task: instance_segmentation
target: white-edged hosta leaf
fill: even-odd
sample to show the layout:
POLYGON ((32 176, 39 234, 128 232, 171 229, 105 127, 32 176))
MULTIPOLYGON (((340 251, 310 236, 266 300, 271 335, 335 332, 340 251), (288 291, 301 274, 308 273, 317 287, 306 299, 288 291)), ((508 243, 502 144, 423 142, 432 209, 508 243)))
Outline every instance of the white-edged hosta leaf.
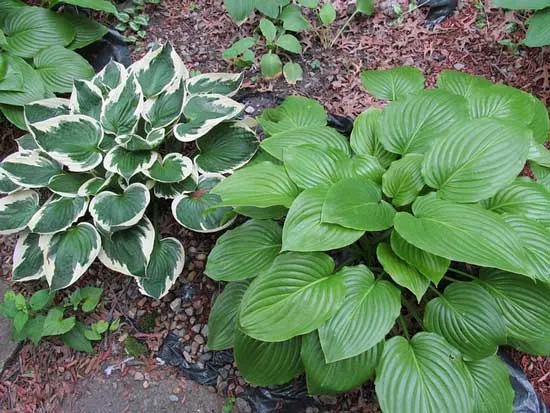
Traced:
POLYGON ((13 182, 1 168, 1 163, 0 165, 0 194, 9 194, 21 189, 21 186, 13 182))
POLYGON ((29 190, 25 190, 8 195, 0 199, 0 235, 7 235, 19 232, 24 229, 32 217, 39 207, 39 196, 35 191, 29 190))
POLYGON ((102 159, 102 155, 101 151, 98 147, 103 138, 103 130, 100 124, 94 119, 88 116, 82 115, 62 115, 47 120, 30 125, 30 129, 39 147, 46 152, 51 157, 67 167, 72 171, 79 172, 91 170, 101 163, 102 159))
POLYGON ((217 94, 200 94, 190 96, 183 108, 184 122, 175 124, 173 131, 175 137, 179 140, 185 142, 195 141, 206 134, 217 125, 224 121, 232 119, 238 115, 243 110, 244 106, 228 97, 217 94))
POLYGON ((332 318, 319 328, 319 337, 326 362, 331 363, 347 359, 361 354, 375 346, 390 332, 401 310, 401 297, 400 290, 389 282, 382 280, 376 281, 371 271, 364 264, 352 267, 344 267, 335 275, 342 276, 346 289, 346 297, 344 303, 332 318))
MULTIPOLYGON (((282 104, 274 108, 269 108, 263 111, 258 120, 259 124, 267 135, 271 135, 297 129, 303 129, 323 127, 327 125, 328 116, 326 111, 320 103, 312 99, 300 96, 287 96, 282 104)), ((307 143, 301 142, 297 144, 307 143)))
POLYGON ((178 153, 168 153, 162 160, 158 159, 148 168, 150 169, 143 170, 143 174, 157 182, 168 183, 174 183, 182 181, 189 177, 193 171, 193 161, 189 158, 178 153))
POLYGON ((439 283, 447 271, 450 265, 450 260, 429 253, 409 243, 401 237, 397 231, 392 231, 391 238, 391 248, 393 251, 399 258, 415 268, 422 274, 431 280, 436 285, 439 283))
POLYGON ((531 132, 525 128, 501 121, 489 119, 478 119, 455 124, 452 128, 447 137, 436 142, 426 154, 422 165, 422 174, 426 183, 433 188, 439 189, 440 197, 458 202, 476 202, 490 197, 512 182, 522 170, 527 159, 530 144, 531 132))
POLYGON ((211 93, 224 95, 230 97, 234 96, 240 88, 244 78, 244 72, 239 73, 210 73, 202 74, 192 77, 186 81, 186 86, 187 90, 190 94, 211 93))
POLYGON ((418 198, 413 205, 414 216, 405 212, 398 212, 394 219, 394 228, 406 241, 423 250, 448 259, 482 266, 499 268, 527 275, 533 274, 533 270, 529 264, 521 241, 515 232, 504 220, 501 216, 493 212, 485 210, 476 205, 458 204, 448 201, 438 199, 434 194, 418 198))
POLYGON ((246 334, 258 340, 277 342, 288 340, 298 335, 303 335, 315 330, 332 317, 344 302, 345 294, 345 286, 341 276, 333 275, 334 267, 334 262, 331 257, 322 253, 288 253, 278 256, 269 270, 253 280, 242 301, 239 318, 241 330, 246 334))
POLYGON ((420 332, 409 341, 402 337, 393 337, 385 343, 381 360, 376 369, 376 394, 382 410, 386 413, 400 413, 406 411, 410 413, 464 413, 473 411, 473 401, 471 395, 471 383, 462 360, 461 354, 437 334, 420 332))
POLYGON ((382 189, 385 195, 392 199, 392 204, 396 206, 402 206, 407 205, 413 202, 425 185, 421 172, 424 155, 412 153, 404 156, 400 159, 392 162, 390 166, 382 178, 382 189))
POLYGON ((479 413, 512 413, 515 394, 510 379, 510 374, 508 368, 498 356, 494 355, 477 361, 465 361, 465 365, 473 383, 474 412, 479 413))
POLYGON ((363 177, 355 177, 342 180, 332 185, 328 192, 322 208, 321 222, 325 223, 336 224, 348 228, 365 231, 381 231, 390 228, 393 224, 393 218, 395 214, 395 209, 388 203, 382 200, 382 195, 380 189, 375 183, 368 179, 363 177))
POLYGON ((268 162, 262 162, 257 164, 238 170, 232 175, 224 180, 214 188, 213 193, 221 196, 221 205, 232 206, 252 206, 262 208, 281 205, 286 207, 290 206, 299 193, 299 190, 291 180, 283 166, 268 162))
POLYGON ((157 182, 153 188, 154 194, 157 198, 172 199, 176 198, 180 195, 189 193, 193 192, 197 190, 198 182, 198 175, 196 171, 193 171, 186 179, 180 182, 174 183, 170 183, 166 184, 157 182))
POLYGON ((94 177, 83 183, 78 190, 77 195, 80 196, 88 196, 95 195, 113 185, 117 181, 118 175, 108 172, 105 178, 99 177, 94 177))
POLYGON ((186 93, 184 81, 177 77, 166 89, 163 93, 155 97, 145 101, 142 114, 143 118, 150 124, 152 128, 157 128, 166 127, 171 124, 179 118, 183 110, 186 93))
POLYGON ((48 184, 48 188, 55 194, 65 197, 75 197, 77 196, 82 185, 95 177, 91 174, 87 173, 77 173, 65 171, 52 177, 48 184))
POLYGON ((331 363, 326 362, 322 347, 316 331, 302 337, 301 359, 305 368, 307 385, 309 394, 336 394, 352 390, 370 379, 373 375, 383 350, 383 343, 373 346, 368 350, 354 357, 331 363))
POLYGON ((473 360, 480 360, 495 354, 499 345, 506 343, 506 327, 500 315, 496 302, 486 290, 478 284, 469 282, 456 282, 447 286, 444 293, 429 301, 425 308, 424 317, 424 326, 427 331, 437 333, 443 337, 466 357, 473 360))
POLYGON ((406 96, 420 91, 424 89, 424 77, 422 73, 418 68, 409 66, 403 66, 390 69, 368 70, 362 72, 361 77, 362 84, 369 93, 378 99, 391 100, 397 100, 406 96))
POLYGON ((70 101, 67 99, 55 97, 56 98, 50 98, 34 101, 25 105, 24 108, 24 112, 25 122, 27 126, 38 122, 45 121, 53 117, 70 114, 70 101))
POLYGON ((294 337, 288 340, 279 342, 267 342, 256 340, 246 335, 241 331, 237 330, 235 334, 234 345, 234 355, 241 374, 248 382, 261 386, 285 384, 290 381, 299 373, 303 370, 300 358, 301 342, 301 337, 294 337))
POLYGON ((74 81, 70 102, 70 106, 72 113, 87 115, 99 121, 103 105, 103 96, 101 91, 93 82, 86 80, 80 80, 78 79, 74 81))
POLYGON ((468 98, 474 91, 491 86, 494 84, 485 78, 453 70, 444 70, 438 75, 437 84, 438 88, 454 94, 468 98))
POLYGON ((141 137, 140 135, 134 134, 123 135, 115 137, 115 143, 124 149, 130 151, 149 151, 154 149, 161 145, 164 141, 166 132, 164 128, 154 129, 147 134, 146 138, 141 137))
POLYGON ((380 120, 380 140, 386 150, 403 155, 409 153, 425 153, 433 143, 447 135, 449 131, 453 129, 455 123, 468 118, 467 104, 465 98, 440 90, 426 90, 389 104, 384 110, 380 120))
POLYGON ((152 151, 133 151, 125 149, 120 146, 116 146, 105 155, 103 162, 103 164, 106 170, 112 172, 121 176, 128 181, 135 175, 141 172, 144 172, 153 166, 159 157, 159 153, 152 151))
POLYGON ((430 285, 430 280, 422 274, 415 268, 397 256, 388 243, 380 243, 377 247, 376 252, 378 260, 381 264, 385 272, 388 273, 394 282, 412 292, 416 298, 419 303, 430 285))
POLYGON ((301 193, 292 204, 289 211, 283 227, 283 251, 300 251, 304 252, 325 251, 342 248, 355 242, 364 234, 364 231, 347 228, 339 225, 322 222, 322 212, 324 203, 330 188, 330 185, 321 185, 314 188, 308 189, 301 193))
POLYGON ((159 240, 155 240, 154 246, 146 270, 145 277, 139 278, 137 283, 141 293, 158 300, 167 294, 183 270, 185 261, 185 252, 183 246, 180 241, 174 238, 166 238, 159 240))
POLYGON ((240 226, 223 234, 218 240, 208 257, 205 272, 210 278, 219 281, 234 281, 257 277, 269 269, 281 250, 282 240, 282 229, 277 222, 266 220, 249 220, 240 226))
POLYGON ((102 247, 98 257, 102 264, 114 271, 127 275, 140 278, 145 277, 148 264, 154 247, 155 239, 155 229, 148 218, 145 215, 137 224, 127 229, 110 234, 102 234, 102 247))
POLYGON ((39 148, 35 141, 33 136, 29 133, 28 133, 16 139, 18 150, 20 152, 39 150, 39 148))
POLYGON ((108 191, 102 192, 93 198, 90 204, 89 210, 96 224, 107 232, 114 232, 129 228, 136 224, 141 220, 150 201, 150 196, 149 189, 144 185, 140 183, 133 183, 126 188, 122 193, 116 193, 108 191))
POLYGON ((198 183, 197 188, 194 192, 181 194, 174 199, 171 206, 173 217, 184 227, 200 233, 207 233, 220 231, 233 223, 237 215, 233 212, 231 207, 215 207, 221 204, 221 197, 212 191, 214 187, 224 180, 224 176, 217 174, 207 174, 200 177, 198 183))
POLYGON ((20 234, 16 244, 13 256, 12 280, 16 282, 21 282, 35 280, 39 279, 45 276, 44 265, 44 252, 39 243, 40 235, 27 232, 20 234))
POLYGON ((42 234, 50 234, 65 230, 85 214, 88 206, 88 199, 84 197, 73 197, 69 198, 59 197, 54 195, 35 213, 27 225, 32 232, 42 234))
POLYGON ((128 73, 125 67, 121 64, 111 59, 108 64, 104 66, 102 70, 93 77, 92 82, 101 90, 104 97, 108 95, 109 91, 116 88, 121 84, 125 82, 128 77, 128 73))
POLYGON ((39 241, 40 245, 45 252, 45 261, 44 266, 46 279, 49 285, 51 290, 59 290, 67 287, 74 283, 81 277, 96 258, 101 248, 101 239, 99 234, 93 225, 84 222, 71 227, 64 231, 54 234, 42 235, 39 241))
POLYGON ((142 88, 145 97, 149 98, 158 95, 166 89, 176 78, 187 79, 189 75, 187 70, 183 62, 169 42, 162 46, 148 52, 144 57, 133 64, 129 69, 131 74, 135 76, 142 88))
POLYGON ((110 91, 104 102, 101 117, 101 123, 106 133, 110 133, 118 136, 120 135, 131 134, 135 132, 143 109, 144 101, 142 89, 135 76, 131 75, 126 80, 110 91))
POLYGON ((258 149, 259 145, 259 141, 254 131, 247 126, 245 122, 241 121, 224 122, 216 126, 200 139, 195 142, 200 152, 195 158, 194 161, 200 171, 204 173, 229 173, 238 168, 246 164, 254 155, 258 149))
POLYGON ((215 298, 208 320, 208 348, 212 350, 224 350, 233 347, 235 334, 238 327, 238 320, 237 318, 241 301, 250 283, 249 279, 228 283, 221 294, 215 298))
POLYGON ((47 186, 51 178, 61 173, 62 169, 61 165, 44 154, 38 151, 17 152, 10 155, 3 160, 0 167, 7 177, 13 182, 24 187, 37 188, 47 186))

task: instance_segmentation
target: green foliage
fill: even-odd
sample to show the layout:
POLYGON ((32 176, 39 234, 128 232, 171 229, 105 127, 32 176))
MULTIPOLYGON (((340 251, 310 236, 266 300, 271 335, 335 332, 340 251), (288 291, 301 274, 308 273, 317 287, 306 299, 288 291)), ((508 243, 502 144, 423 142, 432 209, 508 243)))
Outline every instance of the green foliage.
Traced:
POLYGON ((124 341, 124 348, 127 354, 137 359, 138 359, 148 351, 147 346, 143 343, 133 336, 128 336, 124 341))
MULTIPOLYGON (((183 270, 185 255, 181 242, 173 238, 161 239, 158 230, 158 211, 172 208, 175 219, 187 228, 200 232, 215 232, 231 224, 236 216, 231 207, 209 209, 221 201, 219 196, 210 193, 211 188, 250 160, 260 145, 255 133, 245 122, 233 120, 244 107, 229 97, 238 91, 243 79, 242 74, 216 73, 191 76, 171 45, 167 44, 150 52, 128 69, 112 61, 90 81, 75 80, 70 99, 53 98, 36 101, 24 107, 24 119, 31 132, 19 141, 20 150, 6 157, 0 164, 5 196, 0 199, 0 234, 22 233, 15 248, 13 263, 13 281, 24 281, 45 278, 52 290, 59 290, 77 282, 96 258, 112 270, 134 277, 142 293, 158 299, 166 294, 183 270), (195 161, 179 153, 181 142, 196 143, 198 151, 195 161), (49 192, 50 198, 40 198, 37 188, 43 196, 49 192)), ((99 290, 84 287, 70 296, 70 303, 86 312, 93 311, 99 300, 99 290)))
POLYGON ((369 109, 356 119, 350 142, 329 131, 326 112, 316 101, 290 96, 279 107, 267 110, 257 119, 266 137, 260 145, 265 154, 215 187, 213 192, 221 197, 221 206, 232 206, 254 218, 220 237, 208 258, 205 273, 213 279, 230 282, 214 304, 209 321, 209 346, 218 349, 234 348, 237 363, 244 378, 257 385, 282 384, 304 370, 310 394, 350 391, 375 375, 376 390, 383 412, 445 412, 512 411, 513 392, 505 368, 495 355, 499 346, 506 344, 538 354, 548 355, 550 297, 550 251, 548 169, 550 152, 543 146, 548 136, 548 112, 537 99, 521 91, 458 72, 442 72, 436 90, 424 90, 424 78, 416 68, 403 68, 364 73, 365 87, 379 99, 392 100, 383 110, 369 109), (537 179, 518 178, 528 158, 537 179))
POLYGON ((125 41, 129 43, 135 43, 139 40, 145 40, 147 36, 146 28, 149 26, 150 20, 149 10, 145 7, 145 3, 157 5, 160 4, 160 0, 132 0, 133 6, 126 8, 121 12, 115 11, 114 13, 119 23, 115 27, 115 29, 124 34, 125 41))
MULTIPOLYGON (((492 3, 494 7, 501 7, 506 9, 521 10, 534 10, 535 12, 532 16, 528 18, 526 22, 528 27, 525 38, 522 43, 523 44, 528 47, 542 47, 550 45, 550 1, 546 0, 524 0, 520 1, 506 0, 493 0, 492 3)), ((509 44, 503 44, 507 46, 509 44)))

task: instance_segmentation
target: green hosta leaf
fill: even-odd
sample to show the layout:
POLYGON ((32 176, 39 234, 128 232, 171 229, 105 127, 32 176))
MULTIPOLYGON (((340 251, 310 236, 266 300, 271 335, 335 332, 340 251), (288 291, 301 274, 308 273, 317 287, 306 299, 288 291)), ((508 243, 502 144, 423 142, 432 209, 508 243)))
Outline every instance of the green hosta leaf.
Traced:
POLYGON ((0 199, 0 235, 7 235, 19 232, 23 230, 39 207, 39 195, 35 192, 31 190, 25 190, 8 195, 0 199))
POLYGON ((244 333, 258 340, 282 342, 298 335, 306 334, 316 329, 333 316, 343 303, 345 295, 345 288, 342 276, 332 275, 334 268, 334 262, 330 256, 319 252, 306 254, 298 253, 288 253, 277 257, 268 272, 263 273, 252 282, 242 301, 239 319, 241 328, 244 333))
POLYGON ((136 62, 129 68, 130 73, 134 75, 141 86, 144 96, 148 98, 156 96, 165 90, 176 78, 187 79, 189 75, 187 70, 181 59, 170 43, 165 43, 164 45, 154 50, 149 51, 144 57, 136 62))
POLYGON ((373 0, 357 0, 356 5, 357 11, 363 14, 370 16, 374 14, 375 10, 375 1, 373 0))
POLYGON ((139 135, 133 134, 117 136, 115 139, 115 143, 121 147, 129 151, 150 151, 158 147, 164 141, 166 133, 165 129, 161 128, 162 129, 154 129, 148 133, 145 139, 139 135))
POLYGON ((355 119, 350 141, 351 147, 356 154, 370 155, 376 157, 384 168, 389 167, 392 161, 396 159, 396 155, 390 152, 386 151, 380 141, 379 119, 382 111, 374 108, 370 108, 361 114, 355 119))
POLYGON ((363 177, 352 178, 345 179, 333 185, 328 192, 322 208, 321 220, 323 223, 336 224, 348 228, 365 231, 380 231, 390 228, 393 224, 393 218, 395 214, 394 208, 382 199, 380 188, 370 180, 363 177))
POLYGON ((1 169, 11 181, 23 187, 36 188, 47 186, 51 178, 59 174, 62 170, 62 166, 39 151, 30 151, 28 152, 16 152, 6 157, 0 165, 1 169))
POLYGON ((468 118, 466 101, 463 97, 439 90, 428 90, 406 97, 387 106, 380 118, 380 140, 386 150, 403 155, 409 153, 425 153, 433 143, 447 135, 457 122, 468 118))
POLYGON ((397 100, 408 95, 414 94, 424 89, 424 77, 421 71, 414 67, 404 66, 391 69, 377 70, 369 70, 362 72, 361 77, 362 84, 369 93, 379 99, 392 100, 397 100))
POLYGON ((277 34, 277 29, 275 25, 269 20, 265 18, 260 19, 259 27, 262 34, 266 39, 267 43, 272 43, 275 41, 277 34))
POLYGON ((550 6, 550 0, 493 0, 491 4, 495 7, 499 7, 509 9, 519 10, 528 9, 536 10, 545 8, 550 6))
POLYGON ((27 132, 28 128, 25 123, 23 107, 8 105, 0 104, 0 112, 7 120, 18 128, 27 132))
POLYGON ((224 350, 233 347, 234 339, 238 323, 237 318, 241 301, 251 281, 247 280, 232 282, 228 283, 223 291, 214 301, 208 320, 208 348, 212 350, 224 350))
POLYGON ((303 30, 307 30, 311 29, 311 25, 307 19, 303 15, 301 11, 299 6, 291 4, 284 7, 279 18, 283 23, 283 28, 288 31, 299 32, 303 30))
POLYGON ((298 63, 288 62, 283 66, 283 74, 288 84, 294 85, 299 81, 303 81, 303 71, 301 67, 298 63))
POLYGON ((199 94, 197 95, 192 95, 187 101, 183 110, 186 121, 185 123, 179 123, 174 126, 174 134, 177 139, 184 142, 194 141, 203 136, 219 124, 236 116, 244 109, 243 105, 223 95, 211 94, 199 94))
POLYGON ((363 177, 369 179, 378 184, 381 184, 383 174, 384 176, 385 171, 378 159, 370 155, 355 155, 349 159, 347 159, 340 163, 337 180, 359 177, 363 177))
POLYGON ((42 49, 52 46, 66 46, 73 40, 75 33, 70 24, 62 16, 44 8, 34 7, 25 7, 13 13, 9 13, 5 18, 2 27, 6 40, 6 42, 3 47, 12 54, 25 58, 32 58, 42 49))
POLYGON ((247 163, 255 154, 259 146, 259 141, 254 131, 241 121, 230 121, 219 124, 199 140, 195 141, 200 152, 195 158, 194 162, 202 173, 229 173, 239 168, 247 163))
POLYGON ((67 197, 76 197, 80 189, 85 183, 94 178, 93 174, 83 173, 62 172, 61 174, 56 175, 51 178, 48 184, 48 189, 60 196, 67 197))
POLYGON ((510 374, 508 368, 496 355, 477 361, 466 361, 465 365, 473 383, 474 405, 474 412, 485 413, 513 413, 514 392, 510 380, 510 374))
POLYGON ((143 107, 143 92, 135 76, 132 75, 115 88, 110 91, 104 103, 101 115, 101 123, 105 132, 117 135, 131 134, 135 132, 143 107))
POLYGON ((450 260, 431 254, 418 248, 404 240, 398 232, 392 230, 391 239, 391 248, 396 255, 402 260, 406 262, 411 266, 415 268, 422 274, 429 279, 436 285, 439 283, 447 271, 450 265, 450 260))
POLYGON ((104 97, 109 94, 108 92, 116 88, 121 84, 125 82, 128 77, 128 73, 125 67, 121 64, 113 60, 111 60, 100 72, 95 75, 92 81, 97 87, 101 89, 104 97))
POLYGON ((269 269, 281 250, 282 242, 282 229, 275 221, 251 220, 234 229, 227 232, 218 239, 208 258, 205 273, 211 278, 218 281, 233 281, 256 277, 269 269))
POLYGON ((437 84, 438 88, 463 97, 468 98, 472 95, 473 92, 493 85, 493 83, 484 78, 461 72, 452 70, 445 70, 440 73, 437 80, 437 84))
MULTIPOLYGON (((548 8, 537 12, 527 20, 528 28, 526 36, 522 43, 529 47, 541 47, 550 45, 550 9, 548 8)), ((550 3, 546 5, 550 7, 550 3)))
POLYGON ((261 1, 255 1, 255 6, 258 11, 265 15, 274 19, 278 17, 280 10, 280 6, 284 6, 290 2, 287 0, 263 0, 261 1))
POLYGON ((114 232, 129 228, 135 225, 141 220, 150 201, 149 189, 144 185, 140 183, 133 183, 126 188, 123 192, 119 194, 109 191, 105 191, 94 197, 90 204, 89 211, 97 225, 108 232, 114 232))
POLYGON ((255 0, 224 0, 224 4, 225 8, 230 15, 233 20, 236 24, 241 25, 248 17, 252 12, 254 10, 255 0))
POLYGON ((419 303, 429 287, 430 280, 406 262, 401 259, 394 253, 389 244, 385 243, 382 243, 378 245, 376 252, 377 257, 385 271, 391 276, 392 280, 402 287, 406 288, 413 293, 419 303))
POLYGON ((70 226, 86 213, 88 205, 88 199, 83 197, 73 197, 69 198, 59 197, 54 195, 36 212, 27 225, 32 232, 42 234, 48 234, 66 230, 70 226))
POLYGON ((416 198, 424 186, 424 181, 421 172, 424 155, 411 153, 396 161, 392 162, 389 168, 382 178, 382 189, 385 195, 392 198, 392 203, 396 206, 403 206, 412 203, 416 198))
POLYGON ((154 187, 154 193, 157 198, 173 199, 177 197, 182 194, 186 194, 197 190, 198 180, 198 173, 194 170, 191 175, 184 180, 179 182, 175 183, 166 184, 157 182, 154 187))
MULTIPOLYGON (((67 47, 68 49, 75 50, 83 48, 95 42, 108 33, 109 29, 105 26, 89 18, 83 14, 77 14, 69 12, 62 14, 71 25, 75 33, 75 37, 67 47)), ((81 0, 74 0, 78 6, 83 7, 81 0)), ((116 10, 112 4, 110 5, 116 10)), ((66 0, 65 3, 69 3, 66 0)))
POLYGON ((208 93, 224 95, 230 97, 235 95, 241 86, 244 79, 244 72, 239 73, 207 73, 194 76, 185 82, 185 86, 189 94, 195 94, 208 93))
POLYGON ((99 123, 92 118, 84 115, 63 115, 30 125, 31 131, 37 143, 41 149, 48 153, 48 155, 62 164, 68 167, 70 171, 79 172, 91 170, 101 163, 102 159, 102 155, 98 146, 103 138, 103 131, 99 123))
POLYGON ((550 189, 550 167, 543 166, 535 162, 529 162, 529 166, 535 177, 537 183, 540 183, 548 189, 550 189))
POLYGON ((413 205, 414 216, 405 212, 398 212, 394 219, 394 225, 396 230, 406 241, 423 250, 448 259, 483 266, 500 268, 527 275, 531 274, 533 270, 528 263, 524 249, 518 236, 508 224, 497 214, 483 209, 476 205, 456 204, 452 202, 438 199, 434 196, 426 196, 417 199, 413 205))
POLYGON ((146 270, 145 277, 137 279, 137 283, 141 293, 158 300, 167 294, 183 270, 185 259, 185 252, 183 246, 180 241, 174 238, 165 238, 160 240, 156 240, 146 270))
POLYGON ((319 336, 327 364, 357 356, 374 347, 388 334, 400 313, 401 305, 400 290, 387 281, 376 281, 371 271, 364 264, 353 267, 344 267, 336 274, 344 279, 346 290, 346 300, 335 315, 319 328, 319 336))
MULTIPOLYGON (((12 64, 9 64, 9 58, 7 54, 0 54, 0 91, 9 92, 20 92, 24 90, 23 76, 15 70, 12 64)), ((3 33, 0 29, 0 46, 1 48, 3 37, 3 33)))
POLYGON ((149 169, 143 171, 143 174, 156 181, 166 183, 174 183, 182 181, 192 174, 193 168, 193 163, 190 158, 184 156, 178 153, 169 153, 161 160, 157 160, 151 165, 149 169))
POLYGON ((280 57, 276 54, 270 52, 263 55, 260 61, 260 67, 261 73, 265 79, 269 80, 274 79, 280 76, 282 72, 283 66, 280 57))
POLYGON ((0 165, 0 194, 9 194, 17 191, 22 188, 21 187, 12 181, 11 181, 7 175, 1 168, 1 163, 0 165))
POLYGON ((281 206, 274 206, 272 207, 263 208, 251 207, 237 207, 234 209, 236 213, 250 218, 262 220, 271 219, 278 220, 285 216, 289 209, 281 206))
POLYGON ((41 78, 38 74, 26 61, 19 57, 7 53, 8 64, 12 70, 22 76, 23 82, 23 90, 18 92, 12 91, 8 92, 0 91, 0 104, 8 105, 21 106, 37 100, 43 99, 47 94, 45 86, 41 78))
POLYGON ((354 357, 331 363, 327 363, 318 336, 317 332, 313 332, 302 337, 301 358, 305 368, 307 384, 309 394, 331 394, 349 391, 361 385, 372 377, 381 355, 383 348, 383 343, 374 346, 365 352, 354 357))
POLYGON ((304 370, 300 360, 301 337, 295 337, 286 341, 278 342, 265 342, 254 339, 237 330, 235 337, 234 350, 235 359, 239 367, 239 371, 246 380, 251 383, 262 386, 284 384, 290 381, 299 373, 304 370))
POLYGON ((26 232, 20 235, 17 241, 14 252, 13 259, 12 280, 17 282, 22 281, 28 281, 40 279, 45 276, 44 265, 44 251, 39 243, 40 235, 26 232))
POLYGON ((101 90, 96 85, 90 81, 76 79, 72 87, 72 92, 70 106, 73 113, 87 115, 99 121, 103 105, 103 98, 101 90))
POLYGON ((89 223, 80 223, 64 231, 53 234, 43 235, 39 242, 45 252, 45 261, 44 265, 46 278, 51 290, 59 290, 68 287, 79 279, 86 271, 98 255, 101 247, 101 240, 99 235, 95 228, 89 223))
POLYGON ((167 86, 166 90, 159 95, 145 101, 142 114, 145 120, 150 123, 152 128, 161 128, 166 127, 176 121, 180 116, 183 110, 185 97, 186 97, 185 84, 180 78, 176 78, 171 84, 167 86))
POLYGON ((328 26, 330 26, 335 21, 337 16, 336 11, 331 1, 329 0, 325 0, 325 1, 322 7, 320 8, 319 13, 319 18, 323 25, 328 26))
POLYGON ((42 336, 54 336, 61 335, 68 332, 75 326, 76 321, 75 316, 64 319, 64 312, 62 308, 55 307, 49 310, 44 321, 42 336))
POLYGON ((529 161, 533 161, 540 165, 547 167, 550 166, 550 151, 542 144, 536 144, 532 143, 529 150, 528 159, 529 161))
POLYGON ((321 219, 323 207, 326 198, 330 188, 328 185, 323 185, 308 189, 301 193, 292 204, 286 218, 283 230, 283 251, 301 251, 305 252, 314 251, 326 251, 341 248, 351 244, 358 240, 364 233, 364 231, 351 229, 334 224, 323 223, 321 219))
POLYGON ((506 327, 500 315, 496 302, 486 290, 477 284, 464 282, 455 282, 447 287, 444 294, 429 301, 425 308, 424 323, 426 330, 440 334, 452 345, 468 358, 475 360, 480 360, 495 354, 500 344, 506 343, 506 327))
POLYGON ((52 4, 64 3, 74 5, 83 8, 91 9, 99 11, 103 11, 107 13, 113 14, 117 14, 117 10, 114 4, 107 0, 53 0, 52 4))
POLYGON ((405 405, 407 413, 461 413, 473 411, 473 401, 471 395, 471 383, 459 352, 452 347, 440 336, 435 333, 417 333, 410 342, 402 337, 394 337, 386 342, 381 360, 376 370, 376 393, 382 410, 387 413, 403 412, 405 405))
POLYGON ((151 168, 159 158, 159 154, 153 151, 133 151, 125 149, 120 146, 116 146, 105 155, 103 163, 105 170, 118 174, 128 181, 135 175, 141 172, 145 172, 151 168))
POLYGON ((66 49, 61 46, 50 46, 39 51, 34 57, 33 61, 35 68, 46 86, 50 91, 58 93, 67 93, 72 91, 73 81, 77 79, 91 79, 94 75, 94 71, 92 67, 82 56, 71 50, 66 49))
POLYGON ((102 248, 98 256, 102 264, 114 271, 127 275, 137 277, 144 277, 153 249, 155 241, 155 230, 149 219, 145 216, 135 225, 128 229, 116 232, 112 234, 102 234, 102 248))
POLYGON ((298 39, 294 36, 290 34, 284 34, 278 38, 277 42, 277 46, 292 53, 298 54, 302 54, 302 47, 298 39))
POLYGON ((320 103, 312 99, 300 96, 287 96, 282 104, 274 108, 269 108, 263 111, 258 120, 265 133, 271 135, 278 133, 302 128, 323 127, 327 125, 327 112, 320 103))
POLYGON ((220 207, 222 198, 211 190, 225 180, 223 175, 215 174, 209 174, 200 176, 196 191, 190 194, 182 194, 176 197, 172 203, 172 213, 176 220, 184 227, 197 232, 206 233, 219 231, 227 227, 233 223, 237 216, 235 215, 230 207, 220 207))
POLYGON ((438 189, 441 197, 458 202, 476 202, 490 197, 496 194, 498 190, 511 183, 524 167, 529 149, 530 134, 526 129, 498 121, 485 119, 480 119, 457 124, 446 138, 435 143, 426 155, 422 169, 422 174, 427 184, 432 187, 438 189))
POLYGON ((67 115, 71 114, 70 100, 60 98, 48 98, 29 103, 24 106, 24 110, 25 124, 30 125, 39 122, 48 120, 51 118, 62 115, 67 115))
POLYGON ((281 205, 286 207, 290 206, 299 193, 298 189, 290 179, 283 166, 274 164, 270 162, 262 162, 255 165, 239 170, 216 186, 212 192, 221 197, 221 205, 228 206, 252 206, 262 208, 281 205))

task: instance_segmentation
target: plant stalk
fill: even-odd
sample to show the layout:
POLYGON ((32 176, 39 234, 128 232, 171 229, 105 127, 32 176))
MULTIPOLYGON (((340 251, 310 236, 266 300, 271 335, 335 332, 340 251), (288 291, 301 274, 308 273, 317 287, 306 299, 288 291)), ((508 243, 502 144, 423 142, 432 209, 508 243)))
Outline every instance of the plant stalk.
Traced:
POLYGON ((401 326, 401 328, 405 337, 409 342, 410 340, 410 336, 407 328, 406 321, 403 315, 401 314, 400 313, 399 319, 401 326))
POLYGON ((349 17, 341 28, 336 35, 332 41, 330 45, 330 47, 333 47, 337 40, 341 35, 345 29, 349 24, 353 18, 357 15, 358 11, 357 8, 350 17, 349 17))
POLYGON ((449 267, 448 271, 454 272, 456 274, 461 275, 468 278, 473 280, 477 280, 478 278, 468 273, 449 267))

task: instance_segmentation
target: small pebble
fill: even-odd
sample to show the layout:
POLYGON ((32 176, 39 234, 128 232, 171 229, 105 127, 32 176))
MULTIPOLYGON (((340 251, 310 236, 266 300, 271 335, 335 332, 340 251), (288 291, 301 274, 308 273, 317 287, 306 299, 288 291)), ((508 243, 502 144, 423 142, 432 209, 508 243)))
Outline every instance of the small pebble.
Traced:
POLYGON ((143 381, 145 377, 144 378, 144 374, 140 372, 136 372, 134 376, 134 379, 137 381, 143 381))
POLYGON ((181 298, 175 298, 170 304, 170 307, 174 313, 175 312, 181 307, 181 298))
POLYGON ((461 70, 465 68, 466 66, 464 64, 460 63, 456 63, 455 65, 454 63, 454 68, 457 70, 461 70))
POLYGON ((245 111, 247 114, 251 114, 255 112, 255 108, 251 106, 247 106, 245 109, 245 111))
POLYGON ((177 402, 179 401, 179 397, 173 394, 169 395, 169 400, 173 402, 177 402))
POLYGON ((198 343, 199 344, 204 344, 205 340, 204 339, 201 335, 197 335, 194 337, 194 341, 198 343))

